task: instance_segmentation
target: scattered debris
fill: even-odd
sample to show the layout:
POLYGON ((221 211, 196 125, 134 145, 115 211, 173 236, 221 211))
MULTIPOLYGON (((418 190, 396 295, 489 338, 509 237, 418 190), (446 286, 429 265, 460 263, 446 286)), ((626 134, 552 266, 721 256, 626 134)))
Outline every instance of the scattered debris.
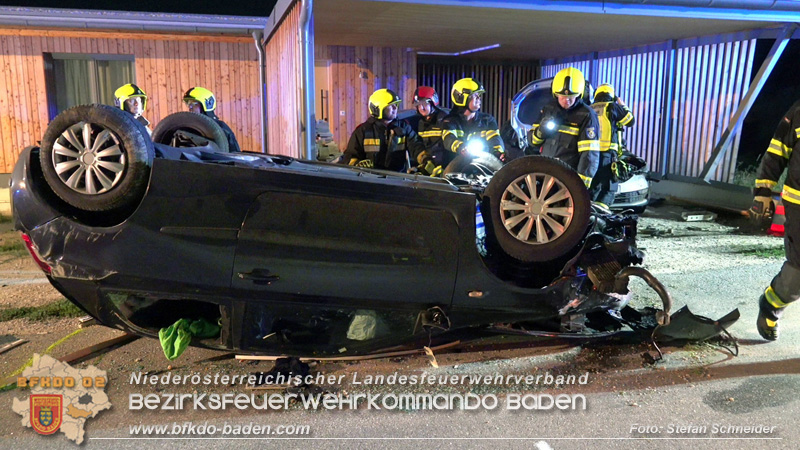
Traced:
POLYGON ((139 338, 140 337, 132 334, 124 334, 124 335, 104 341, 69 354, 63 357, 59 358, 59 361, 71 364, 82 361, 89 358, 108 351, 119 346, 125 345, 139 338))
MULTIPOLYGON (((374 359, 388 358, 400 356, 415 355, 420 353, 420 349, 411 349, 392 352, 376 353, 358 356, 332 357, 311 358, 307 357, 298 358, 303 362, 310 361, 358 361, 374 359)), ((246 355, 235 355, 236 360, 247 361, 274 361, 281 358, 285 358, 285 356, 246 355)), ((453 342, 433 347, 430 350, 438 351, 455 347, 460 345, 462 341, 458 340, 453 342)))
POLYGON ((423 348, 426 356, 427 356, 430 363, 434 368, 439 368, 439 366, 435 356, 431 348, 424 346, 423 348))
POLYGON ((293 381, 296 379, 302 379, 310 374, 310 365, 303 362, 298 357, 283 357, 276 360, 272 369, 267 372, 255 372, 251 374, 256 377, 257 381, 252 385, 247 386, 248 389, 284 389, 293 386, 305 386, 307 383, 298 384, 293 381))
POLYGON ((684 221, 691 222, 697 222, 704 221, 708 222, 713 221, 717 218, 717 214, 715 213, 703 210, 704 211, 690 211, 682 212, 681 216, 684 221))
POLYGON ((670 228, 664 229, 648 226, 639 230, 639 234, 645 235, 647 236, 658 237, 666 235, 672 235, 674 231, 670 228))
POLYGON ((86 328, 97 324, 97 323, 96 319, 92 317, 87 315, 82 317, 78 319, 79 323, 79 328, 86 328))
POLYGON ((27 340, 23 339, 19 339, 7 344, 0 348, 0 354, 4 353, 10 350, 27 342, 29 342, 27 340))

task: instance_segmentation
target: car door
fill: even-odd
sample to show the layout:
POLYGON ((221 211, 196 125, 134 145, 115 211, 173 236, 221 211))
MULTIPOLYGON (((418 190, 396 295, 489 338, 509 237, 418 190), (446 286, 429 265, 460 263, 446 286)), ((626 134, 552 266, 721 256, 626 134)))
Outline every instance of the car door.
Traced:
POLYGON ((240 231, 235 258, 232 285, 243 297, 258 301, 300 301, 384 307, 437 304, 449 305, 452 299, 458 256, 458 224, 447 204, 448 195, 459 195, 459 192, 421 189, 414 182, 400 177, 394 180, 355 178, 351 180, 317 179, 314 183, 298 182, 302 189, 291 190, 278 188, 261 193, 251 207, 240 231))

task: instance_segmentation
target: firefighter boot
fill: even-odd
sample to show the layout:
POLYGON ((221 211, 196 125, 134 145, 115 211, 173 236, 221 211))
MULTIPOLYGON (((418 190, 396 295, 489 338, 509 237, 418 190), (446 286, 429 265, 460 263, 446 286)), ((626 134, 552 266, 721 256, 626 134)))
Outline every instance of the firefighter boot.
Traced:
MULTIPOLYGON (((766 340, 773 341, 777 340, 779 335, 779 330, 778 321, 783 311, 783 308, 777 308, 769 302, 765 293, 759 298, 759 312, 756 325, 759 335, 766 340)), ((768 291, 772 289, 769 287, 768 291)))

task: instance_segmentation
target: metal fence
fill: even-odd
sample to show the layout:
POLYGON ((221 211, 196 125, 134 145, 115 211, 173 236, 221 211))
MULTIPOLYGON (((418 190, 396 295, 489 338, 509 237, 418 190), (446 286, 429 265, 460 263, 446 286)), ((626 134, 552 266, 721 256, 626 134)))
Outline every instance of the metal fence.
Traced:
MULTIPOLYGON (((676 41, 662 45, 613 54, 600 54, 578 61, 546 62, 542 67, 542 77, 553 77, 562 67, 575 67, 583 71, 594 84, 609 83, 614 86, 618 96, 624 99, 636 116, 637 123, 626 135, 629 149, 649 162, 651 170, 690 177, 699 176, 715 145, 731 119, 750 84, 756 39, 745 39, 700 45, 694 40, 676 41)), ((717 181, 732 182, 736 166, 739 141, 738 135, 711 178, 717 181)))

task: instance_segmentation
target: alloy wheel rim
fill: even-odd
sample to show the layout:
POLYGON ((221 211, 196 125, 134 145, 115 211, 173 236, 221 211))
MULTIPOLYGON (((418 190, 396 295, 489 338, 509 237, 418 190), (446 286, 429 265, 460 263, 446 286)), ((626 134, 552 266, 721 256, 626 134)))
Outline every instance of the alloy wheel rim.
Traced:
POLYGON ((519 241, 529 244, 536 245, 547 244, 561 237, 569 227, 574 216, 574 199, 568 188, 559 180, 551 175, 542 173, 531 173, 519 177, 510 183, 504 190, 499 207, 501 220, 506 230, 519 241))
POLYGON ((107 192, 119 183, 126 166, 126 159, 119 137, 114 133, 100 125, 87 122, 80 122, 71 126, 60 135, 53 146, 53 166, 60 180, 68 187, 78 193, 88 195, 97 195, 107 192))

